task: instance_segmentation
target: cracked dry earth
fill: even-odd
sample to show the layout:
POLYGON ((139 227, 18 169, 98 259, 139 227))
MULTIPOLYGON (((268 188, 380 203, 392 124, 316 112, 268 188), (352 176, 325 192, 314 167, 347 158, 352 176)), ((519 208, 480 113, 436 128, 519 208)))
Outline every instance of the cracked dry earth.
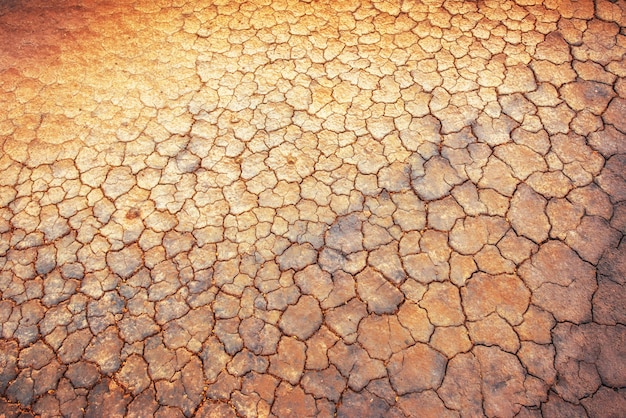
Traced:
POLYGON ((322 417, 626 417, 626 167, 626 1, 547 0, 491 1, 201 1, 179 0, 70 1, 12 0, 0 2, 0 414, 4 417, 232 417, 322 417))

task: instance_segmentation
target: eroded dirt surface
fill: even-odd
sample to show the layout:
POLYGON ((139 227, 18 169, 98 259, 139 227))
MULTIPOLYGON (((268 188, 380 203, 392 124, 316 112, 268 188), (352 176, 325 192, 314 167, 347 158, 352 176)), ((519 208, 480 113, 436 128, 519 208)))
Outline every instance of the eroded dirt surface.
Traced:
POLYGON ((225 1, 67 1, 0 1, 0 412, 3 416, 134 417, 230 416, 455 417, 626 417, 626 167, 626 2, 592 1, 225 1))

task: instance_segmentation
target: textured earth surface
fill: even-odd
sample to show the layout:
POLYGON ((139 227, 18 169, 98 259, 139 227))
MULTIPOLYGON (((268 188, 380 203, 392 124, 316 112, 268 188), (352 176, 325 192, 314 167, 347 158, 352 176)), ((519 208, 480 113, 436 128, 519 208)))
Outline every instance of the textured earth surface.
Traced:
POLYGON ((0 8, 0 416, 89 417, 318 417, 626 417, 626 4, 625 0, 393 1, 4 0, 0 8))

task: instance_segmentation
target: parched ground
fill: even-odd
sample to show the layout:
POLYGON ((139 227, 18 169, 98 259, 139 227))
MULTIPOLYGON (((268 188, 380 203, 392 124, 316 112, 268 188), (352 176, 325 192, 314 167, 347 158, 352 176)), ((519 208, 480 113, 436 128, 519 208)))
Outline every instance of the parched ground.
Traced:
POLYGON ((626 0, 441 1, 151 0, 3 0, 0 11, 0 416, 135 417, 332 417, 626 417, 626 0))

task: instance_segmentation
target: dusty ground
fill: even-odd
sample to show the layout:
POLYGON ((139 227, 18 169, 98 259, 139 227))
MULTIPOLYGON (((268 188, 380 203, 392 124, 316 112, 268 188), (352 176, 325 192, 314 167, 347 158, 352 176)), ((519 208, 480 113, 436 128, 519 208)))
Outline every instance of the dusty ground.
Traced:
POLYGON ((0 416, 174 417, 183 416, 511 417, 626 417, 626 180, 626 2, 593 1, 365 1, 8 0, 0 5, 0 416))

